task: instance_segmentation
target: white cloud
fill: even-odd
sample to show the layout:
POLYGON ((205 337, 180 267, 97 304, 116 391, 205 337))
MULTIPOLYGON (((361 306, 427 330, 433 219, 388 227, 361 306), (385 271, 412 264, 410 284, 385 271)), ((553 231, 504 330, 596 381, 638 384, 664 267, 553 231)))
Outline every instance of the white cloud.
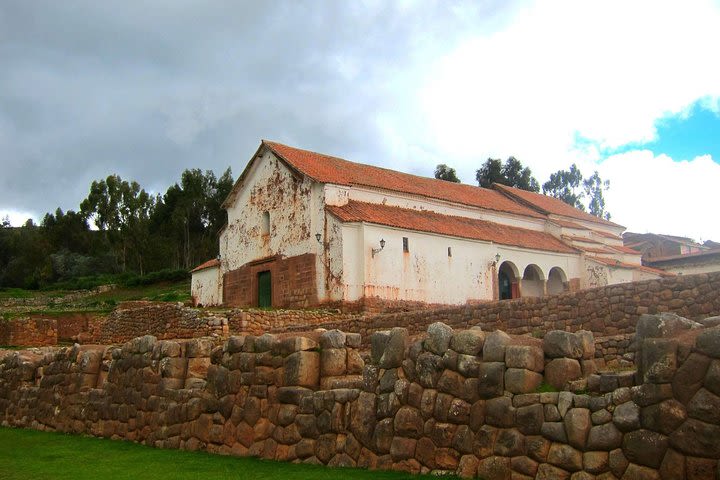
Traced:
POLYGON ((28 219, 32 219, 36 223, 38 222, 37 215, 32 213, 23 211, 7 210, 0 210, 0 222, 2 222, 6 217, 9 218, 11 226, 18 227, 23 225, 28 219))
POLYGON ((709 178, 720 179, 720 167, 707 157, 676 163, 666 156, 636 151, 603 160, 602 150, 646 143, 656 138, 656 121, 669 115, 683 115, 695 102, 717 111, 720 94, 720 63, 713 61, 715 47, 720 44, 720 3, 709 1, 674 2, 656 1, 618 2, 585 2, 572 0, 555 2, 539 2, 519 11, 503 31, 466 37, 454 51, 422 66, 425 80, 415 92, 417 103, 417 116, 423 120, 419 130, 393 128, 394 135, 425 146, 425 151, 442 152, 435 160, 455 167, 465 182, 474 183, 474 172, 488 156, 503 158, 513 154, 531 167, 541 183, 553 172, 576 162, 586 176, 596 169, 613 184, 607 198, 615 220, 631 229, 720 238, 720 227, 710 226, 706 216, 711 201, 709 185, 709 178), (636 209, 639 203, 654 211, 636 209))
POLYGON ((676 161, 665 155, 656 156, 648 150, 638 150, 612 156, 599 165, 600 177, 613 179, 607 197, 607 208, 613 215, 612 220, 626 226, 633 231, 688 236, 697 240, 720 239, 720 224, 717 220, 717 183, 720 178, 720 165, 714 162, 709 155, 701 156, 689 161, 676 161))

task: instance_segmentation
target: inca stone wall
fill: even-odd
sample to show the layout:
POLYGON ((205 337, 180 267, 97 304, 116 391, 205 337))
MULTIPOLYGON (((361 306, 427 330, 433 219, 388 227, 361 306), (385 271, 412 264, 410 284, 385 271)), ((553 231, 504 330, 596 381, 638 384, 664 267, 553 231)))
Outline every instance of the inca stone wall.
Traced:
POLYGON ((597 372, 592 333, 549 331, 543 339, 475 329, 455 331, 443 323, 433 323, 424 337, 412 343, 404 327, 373 334, 370 354, 362 359, 360 335, 331 331, 322 334, 318 343, 304 337, 277 338, 271 335, 231 337, 221 344, 210 338, 177 342, 144 335, 117 348, 90 345, 6 353, 0 364, 0 418, 3 425, 74 432, 136 441, 162 448, 204 449, 213 452, 299 462, 421 472, 454 472, 464 477, 559 479, 657 479, 716 478, 720 448, 720 331, 717 318, 698 323, 672 315, 646 315, 638 323, 638 372, 597 372))

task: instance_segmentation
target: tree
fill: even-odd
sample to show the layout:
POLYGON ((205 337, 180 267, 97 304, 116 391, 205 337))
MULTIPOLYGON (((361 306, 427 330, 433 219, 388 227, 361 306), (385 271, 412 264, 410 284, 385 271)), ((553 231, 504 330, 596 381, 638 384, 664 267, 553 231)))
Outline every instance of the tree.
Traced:
POLYGON ((135 257, 141 275, 144 271, 143 264, 149 233, 148 228, 149 218, 154 206, 154 199, 135 181, 130 182, 122 180, 118 175, 110 175, 105 180, 95 181, 91 185, 90 192, 87 198, 81 202, 81 213, 86 220, 92 218, 99 230, 105 232, 110 244, 115 248, 116 256, 122 267, 122 271, 127 271, 128 255, 135 257))
POLYGON ((560 170, 550 175, 549 180, 542 185, 543 193, 550 196, 557 198, 574 207, 584 211, 585 207, 582 202, 583 193, 576 191, 583 179, 581 173, 576 164, 572 164, 568 170, 560 170))
POLYGON ((488 158, 484 164, 476 172, 476 179, 481 187, 488 188, 494 183, 498 183, 504 185, 534 192, 539 192, 540 188, 538 181, 532 175, 531 169, 523 166, 521 162, 511 155, 503 165, 500 159, 496 159, 488 158))
POLYGON ((605 202, 603 193, 609 189, 609 181, 603 181, 596 170, 592 176, 584 179, 579 169, 576 164, 572 164, 568 170, 560 170, 550 175, 550 179, 543 184, 543 193, 550 196, 557 198, 570 205, 581 210, 585 211, 586 207, 583 201, 584 197, 588 199, 587 209, 591 214, 601 218, 610 219, 610 213, 605 210, 605 202), (577 190, 582 185, 582 191, 577 190))
POLYGON ((434 175, 436 179, 438 179, 456 183, 461 183, 457 176, 454 168, 449 167, 445 164, 440 164, 436 166, 434 175))
POLYGON ((583 186, 585 193, 589 199, 589 211, 592 215, 609 220, 611 217, 610 213, 605 210, 605 202, 603 192, 608 190, 610 185, 609 180, 603 181, 596 170, 593 175, 583 181, 583 186))

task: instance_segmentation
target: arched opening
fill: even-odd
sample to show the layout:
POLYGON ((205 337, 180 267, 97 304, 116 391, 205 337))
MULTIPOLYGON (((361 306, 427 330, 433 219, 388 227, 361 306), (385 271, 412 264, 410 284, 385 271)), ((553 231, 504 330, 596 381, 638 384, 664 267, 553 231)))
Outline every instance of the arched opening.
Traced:
POLYGON ((519 292, 517 270, 516 266, 510 262, 506 261, 501 264, 498 270, 498 283, 499 299, 501 300, 517 298, 520 296, 519 292))
POLYGON ((553 267, 550 271, 548 275, 547 286, 547 293, 551 295, 558 294, 567 291, 568 289, 567 277, 562 269, 558 267, 553 267))
POLYGON ((529 264, 524 271, 521 286, 522 297, 539 297, 545 295, 545 280, 541 269, 537 265, 529 264))

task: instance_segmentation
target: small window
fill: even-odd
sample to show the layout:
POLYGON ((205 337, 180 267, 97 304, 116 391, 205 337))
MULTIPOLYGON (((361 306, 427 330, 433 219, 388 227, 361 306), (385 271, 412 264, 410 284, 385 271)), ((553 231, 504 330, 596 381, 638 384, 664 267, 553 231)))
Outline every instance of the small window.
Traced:
POLYGON ((452 252, 451 247, 448 247, 447 250, 447 255, 448 257, 452 257, 452 252))
POLYGON ((263 212, 262 229, 262 234, 265 235, 269 235, 270 231, 270 215, 268 211, 263 212))
POLYGON ((403 237, 403 251, 405 252, 409 252, 409 244, 408 237, 403 237))

